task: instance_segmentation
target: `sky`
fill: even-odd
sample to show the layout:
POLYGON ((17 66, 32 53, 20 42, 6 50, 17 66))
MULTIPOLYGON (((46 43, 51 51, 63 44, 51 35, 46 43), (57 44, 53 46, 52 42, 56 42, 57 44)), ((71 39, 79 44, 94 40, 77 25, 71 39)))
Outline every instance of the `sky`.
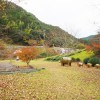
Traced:
POLYGON ((47 24, 52 24, 50 25, 58 26, 64 30, 78 38, 85 37, 91 35, 97 34, 97 32, 100 27, 100 0, 11 0, 15 3, 23 8, 29 12, 30 12, 36 16, 39 20, 47 24))

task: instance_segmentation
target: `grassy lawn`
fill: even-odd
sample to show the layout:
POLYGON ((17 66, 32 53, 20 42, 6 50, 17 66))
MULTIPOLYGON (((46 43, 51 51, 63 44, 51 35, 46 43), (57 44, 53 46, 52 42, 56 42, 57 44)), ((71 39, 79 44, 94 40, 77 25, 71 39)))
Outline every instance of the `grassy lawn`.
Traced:
MULTIPOLYGON (((62 67, 59 62, 51 62, 43 61, 43 59, 38 59, 40 60, 35 60, 31 62, 31 66, 32 65, 36 68, 47 68, 44 70, 40 70, 42 71, 27 73, 29 74, 24 73, 20 73, 5 75, 0 75, 0 100, 100 100, 100 70, 95 68, 77 67, 78 66, 74 63, 73 62, 72 67, 67 67, 69 66, 62 67)), ((14 64, 19 65, 24 65, 25 63, 13 61, 14 64)))
POLYGON ((83 52, 77 53, 74 55, 73 55, 69 57, 80 58, 82 62, 83 60, 84 59, 93 55, 93 52, 81 51, 83 52))
POLYGON ((85 58, 93 56, 95 54, 91 51, 87 52, 88 51, 83 50, 80 52, 76 52, 69 54, 55 55, 57 56, 48 57, 44 60, 49 61, 59 61, 59 60, 63 58, 61 57, 67 57, 65 56, 69 57, 68 56, 72 58, 79 58, 82 62, 85 58))

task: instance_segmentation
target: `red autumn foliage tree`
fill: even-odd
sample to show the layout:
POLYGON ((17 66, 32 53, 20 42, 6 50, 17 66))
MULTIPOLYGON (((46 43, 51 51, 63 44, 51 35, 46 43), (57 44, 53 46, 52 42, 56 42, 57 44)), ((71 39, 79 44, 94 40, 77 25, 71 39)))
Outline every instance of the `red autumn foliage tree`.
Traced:
POLYGON ((100 51, 100 44, 94 43, 92 43, 92 47, 93 47, 95 51, 100 51))
POLYGON ((16 56, 20 57, 18 58, 20 59, 24 62, 26 62, 28 67, 29 67, 29 64, 31 60, 35 59, 38 54, 38 50, 34 47, 25 47, 27 48, 23 48, 19 51, 21 52, 16 52, 16 54, 15 52, 16 56))
POLYGON ((91 45, 85 45, 85 47, 87 51, 91 51, 91 50, 95 52, 98 51, 100 51, 100 44, 95 43, 91 43, 91 45))
POLYGON ((98 33, 98 34, 94 36, 94 37, 90 39, 91 46, 94 53, 97 57, 100 57, 100 33, 98 33))
POLYGON ((90 39, 91 45, 94 51, 100 51, 100 34, 95 35, 93 38, 90 39))
POLYGON ((86 45, 85 47, 87 51, 88 51, 92 50, 96 56, 100 56, 100 34, 98 34, 96 35, 89 40, 89 45, 86 45))
POLYGON ((85 47, 87 51, 91 51, 92 49, 92 47, 88 45, 85 45, 85 47))

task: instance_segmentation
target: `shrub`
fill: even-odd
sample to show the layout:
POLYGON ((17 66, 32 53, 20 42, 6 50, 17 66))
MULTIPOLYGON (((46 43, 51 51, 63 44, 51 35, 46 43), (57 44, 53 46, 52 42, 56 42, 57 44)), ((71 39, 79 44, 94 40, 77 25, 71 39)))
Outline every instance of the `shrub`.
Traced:
POLYGON ((77 49, 84 49, 85 48, 84 44, 78 44, 77 47, 77 49))
POLYGON ((75 54, 76 53, 70 53, 72 54, 68 54, 67 56, 71 56, 75 54))
POLYGON ((79 51, 76 53, 81 53, 83 51, 79 51))
POLYGON ((100 64, 100 58, 94 57, 93 57, 89 59, 88 62, 89 63, 91 63, 94 67, 96 64, 100 64))
POLYGON ((5 45, 4 40, 3 42, 0 38, 0 50, 4 50, 5 49, 5 45))
POLYGON ((53 54, 48 53, 45 52, 41 53, 39 56, 38 54, 38 58, 43 58, 53 56, 53 54))
POLYGON ((59 61, 62 57, 63 56, 56 56, 55 59, 55 61, 59 61))
POLYGON ((80 58, 76 58, 76 61, 81 61, 80 58))
POLYGON ((52 59, 53 58, 49 57, 44 60, 48 61, 51 61, 52 59))
POLYGON ((49 55, 45 52, 44 52, 40 54, 39 57, 40 58, 48 57, 46 56, 49 55))
POLYGON ((72 61, 75 62, 77 60, 73 57, 72 56, 72 61))
POLYGON ((82 61, 86 64, 87 64, 89 59, 91 58, 86 58, 82 61))
POLYGON ((60 55, 56 55, 58 56, 54 56, 46 58, 45 60, 50 61, 58 61, 64 56, 60 55))

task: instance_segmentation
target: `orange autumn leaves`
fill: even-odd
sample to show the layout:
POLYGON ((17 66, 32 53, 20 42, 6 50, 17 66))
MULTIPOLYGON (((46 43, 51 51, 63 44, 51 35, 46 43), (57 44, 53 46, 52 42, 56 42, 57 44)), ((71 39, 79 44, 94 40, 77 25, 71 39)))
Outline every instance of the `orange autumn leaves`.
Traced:
POLYGON ((100 51, 100 44, 95 43, 91 43, 91 45, 86 45, 85 47, 87 51, 92 51, 90 50, 96 51, 100 51))
POLYGON ((95 49, 96 50, 100 50, 100 44, 94 43, 92 43, 92 45, 95 49))
POLYGON ((15 55, 19 57, 19 59, 23 60, 22 61, 27 63, 27 66, 29 66, 30 61, 36 58, 38 54, 38 50, 34 47, 25 47, 27 48, 23 48, 20 50, 15 51, 15 55))

